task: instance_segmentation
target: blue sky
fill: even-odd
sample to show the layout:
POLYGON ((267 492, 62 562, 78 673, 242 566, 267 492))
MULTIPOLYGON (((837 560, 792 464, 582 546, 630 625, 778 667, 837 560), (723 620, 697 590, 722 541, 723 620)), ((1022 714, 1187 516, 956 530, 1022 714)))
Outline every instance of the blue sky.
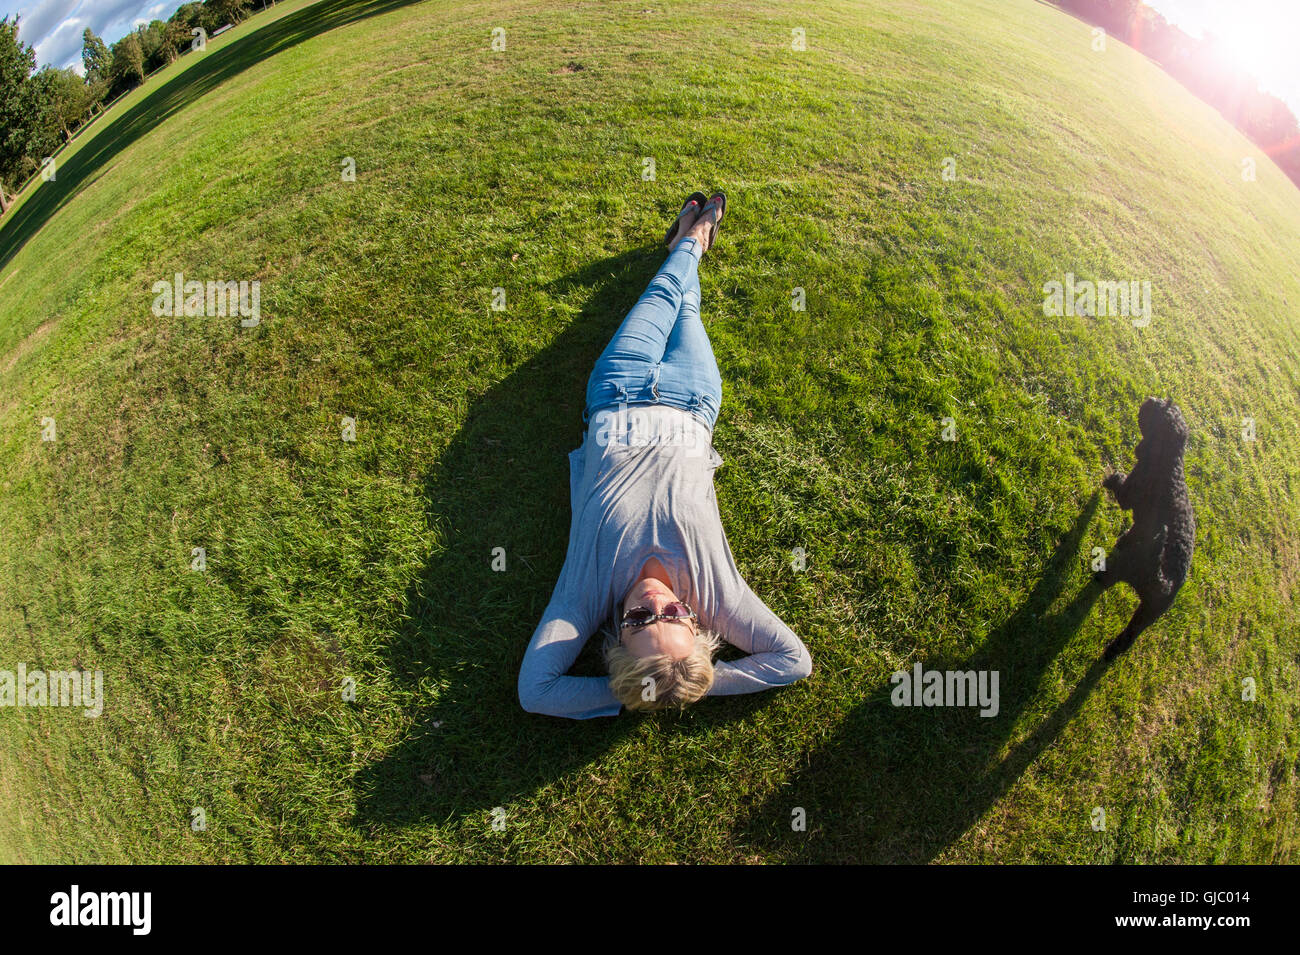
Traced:
MULTIPOLYGON (((1300 114, 1300 0, 1146 0, 1154 8, 1191 35, 1200 37, 1207 31, 1223 38, 1234 59, 1258 78, 1262 87, 1288 102, 1294 113, 1300 114)), ((182 0, 0 0, 0 14, 18 14, 22 19, 20 38, 35 47, 39 64, 80 67, 81 36, 87 25, 111 44, 140 23, 169 17, 182 0)))
POLYGON ((0 14, 17 15, 21 18, 19 38, 35 48, 39 66, 48 64, 59 67, 76 66, 80 72, 83 30, 88 26, 110 44, 134 28, 136 24, 157 19, 166 20, 184 0, 0 0, 0 14))

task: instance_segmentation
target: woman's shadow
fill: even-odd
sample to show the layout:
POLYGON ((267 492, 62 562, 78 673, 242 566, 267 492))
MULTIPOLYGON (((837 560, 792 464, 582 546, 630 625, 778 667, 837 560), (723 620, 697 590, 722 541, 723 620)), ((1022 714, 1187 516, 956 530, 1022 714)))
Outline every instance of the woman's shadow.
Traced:
POLYGON ((845 718, 832 740, 813 754, 808 764, 736 827, 736 842, 801 862, 922 863, 931 861, 966 832, 1000 798, 1075 716, 1107 666, 1099 657, 1062 704, 1003 756, 1013 728, 1038 695, 1039 685, 1050 666, 1082 624, 1103 589, 1090 579, 1068 605, 1054 613, 1048 612, 1077 570, 1076 552, 1101 498, 1095 491, 1022 606, 964 661, 925 660, 925 671, 999 671, 997 715, 982 718, 979 707, 894 706, 891 696, 897 684, 885 681, 845 718))
MULTIPOLYGON (((355 776, 358 807, 353 824, 365 829, 458 819, 508 804, 589 763, 635 728, 627 719, 564 720, 528 714, 518 704, 516 682, 525 647, 549 600, 567 548, 570 515, 567 453, 579 445, 586 380, 601 350, 662 261, 662 249, 643 247, 594 263, 547 286, 557 296, 594 288, 581 313, 553 341, 476 399, 423 485, 427 519, 439 543, 406 595, 406 623, 384 648, 382 665, 391 681, 414 696, 401 715, 411 726, 403 740, 355 776), (494 548, 504 549, 504 570, 493 570, 494 548)), ((1091 584, 1062 612, 1040 620, 1068 578, 1074 554, 1100 498, 1095 494, 1022 608, 970 658, 955 666, 929 660, 929 669, 1000 669, 1002 691, 998 718, 984 719, 974 710, 893 708, 887 684, 846 719, 835 741, 817 754, 810 766, 740 826, 742 839, 814 859, 920 861, 931 858, 969 826, 1061 730, 1100 676, 1100 663, 1092 668, 1066 704, 995 768, 983 768, 1000 750, 1047 668, 1085 617, 1100 589, 1091 584), (790 832, 790 807, 807 809, 809 832, 790 832)), ((570 673, 603 675, 598 636, 589 641, 570 673)), ((726 706, 706 722, 735 716, 726 706)), ((765 702, 742 699, 741 713, 765 702)))
MULTIPOLYGON (((566 554, 570 519, 568 453, 581 443, 586 382, 597 357, 662 261, 662 250, 644 246, 595 263, 549 284, 555 296, 595 289, 580 315, 549 344, 476 399, 424 484, 427 519, 439 543, 406 597, 406 623, 385 648, 383 665, 392 681, 418 698, 403 711, 413 727, 404 740, 356 776, 358 827, 399 826, 429 819, 444 821, 504 805, 589 762, 630 730, 626 719, 567 720, 528 714, 519 706, 516 683, 524 650, 549 600, 566 554), (504 570, 494 568, 494 548, 503 548, 504 570)), ((589 640, 571 672, 582 675, 603 674, 599 635, 589 640)))

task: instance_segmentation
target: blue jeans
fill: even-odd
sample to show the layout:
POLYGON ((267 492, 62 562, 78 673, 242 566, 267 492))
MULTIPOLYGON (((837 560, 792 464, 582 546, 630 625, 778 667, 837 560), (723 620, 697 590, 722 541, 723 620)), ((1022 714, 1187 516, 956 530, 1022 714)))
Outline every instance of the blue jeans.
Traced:
POLYGON ((713 430, 720 410, 722 389, 720 373, 700 315, 700 288, 698 276, 699 244, 695 238, 684 238, 676 245, 597 360, 588 381, 583 419, 584 432, 593 413, 610 405, 662 404, 688 410, 713 430))

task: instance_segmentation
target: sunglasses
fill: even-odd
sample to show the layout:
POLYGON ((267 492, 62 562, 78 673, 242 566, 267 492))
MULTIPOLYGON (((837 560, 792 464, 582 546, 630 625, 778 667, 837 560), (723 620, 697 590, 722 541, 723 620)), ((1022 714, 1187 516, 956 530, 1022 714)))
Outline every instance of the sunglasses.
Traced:
POLYGON ((662 619, 681 622, 698 619, 696 613, 683 602, 677 601, 667 605, 663 613, 656 613, 645 607, 636 607, 629 610, 623 615, 620 630, 635 629, 640 629, 662 619))

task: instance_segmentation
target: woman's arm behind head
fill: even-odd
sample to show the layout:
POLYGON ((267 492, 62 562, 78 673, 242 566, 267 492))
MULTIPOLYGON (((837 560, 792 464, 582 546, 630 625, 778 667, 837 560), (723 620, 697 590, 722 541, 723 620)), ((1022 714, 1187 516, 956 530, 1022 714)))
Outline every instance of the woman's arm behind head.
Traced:
POLYGON ((565 676, 591 634, 580 613, 553 601, 547 608, 526 650, 518 678, 518 693, 521 706, 528 712, 577 719, 617 715, 622 707, 610 690, 609 680, 604 677, 565 676))

